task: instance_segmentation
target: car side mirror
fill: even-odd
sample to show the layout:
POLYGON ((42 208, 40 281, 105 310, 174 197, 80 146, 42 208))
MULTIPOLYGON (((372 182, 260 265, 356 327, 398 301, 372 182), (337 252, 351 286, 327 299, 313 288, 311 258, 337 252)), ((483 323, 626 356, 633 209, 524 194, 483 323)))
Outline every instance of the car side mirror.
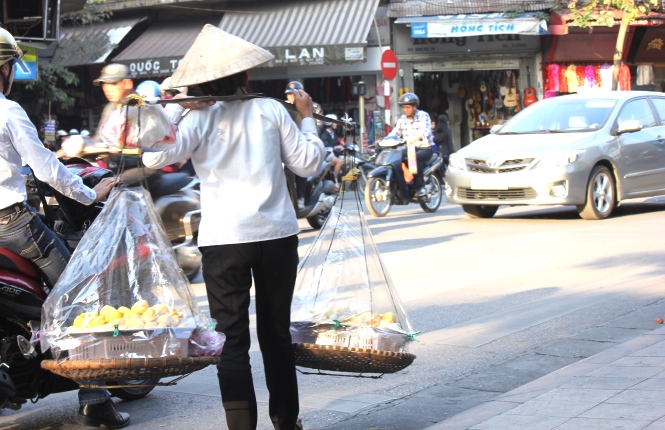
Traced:
POLYGON ((642 130, 643 126, 639 120, 627 120, 620 124, 617 129, 616 133, 619 135, 626 133, 630 133, 635 132, 642 130))
POLYGON ((495 134, 502 128, 502 124, 494 124, 490 129, 490 134, 495 134))

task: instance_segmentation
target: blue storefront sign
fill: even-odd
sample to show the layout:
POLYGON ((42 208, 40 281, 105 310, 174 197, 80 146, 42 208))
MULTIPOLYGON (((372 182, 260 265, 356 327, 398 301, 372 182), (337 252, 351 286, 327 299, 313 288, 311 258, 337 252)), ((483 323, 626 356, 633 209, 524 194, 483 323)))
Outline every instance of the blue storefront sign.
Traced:
POLYGON ((515 34, 530 35, 540 35, 547 34, 547 23, 531 13, 524 13, 510 19, 499 13, 491 14, 476 14, 435 16, 400 18, 396 20, 396 24, 411 24, 411 38, 466 37, 484 35, 515 34))
POLYGON ((38 76, 37 71, 37 48, 19 43, 18 46, 23 52, 23 57, 14 63, 14 80, 19 81, 24 81, 37 80, 38 76))

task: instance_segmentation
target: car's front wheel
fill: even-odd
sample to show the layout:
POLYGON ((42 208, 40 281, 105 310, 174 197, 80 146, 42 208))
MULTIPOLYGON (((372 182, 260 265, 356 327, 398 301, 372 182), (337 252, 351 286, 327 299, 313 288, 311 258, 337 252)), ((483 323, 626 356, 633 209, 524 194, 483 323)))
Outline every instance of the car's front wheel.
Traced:
POLYGON ((577 208, 580 217, 587 220, 599 220, 607 218, 610 216, 616 203, 616 189, 613 177, 609 169, 603 165, 598 165, 592 170, 587 187, 586 201, 584 205, 578 205, 577 208))
POLYGON ((464 211, 468 217, 473 219, 478 218, 492 218, 496 213, 498 209, 498 206, 478 205, 461 205, 464 211))

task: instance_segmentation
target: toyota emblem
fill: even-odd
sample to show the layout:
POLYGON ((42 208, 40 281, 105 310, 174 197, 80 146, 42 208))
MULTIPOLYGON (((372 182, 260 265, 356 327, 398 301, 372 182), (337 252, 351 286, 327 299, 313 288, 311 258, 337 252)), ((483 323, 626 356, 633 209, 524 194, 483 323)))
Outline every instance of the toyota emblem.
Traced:
POLYGON ((490 159, 486 161, 486 165, 491 168, 496 168, 500 166, 503 162, 495 159, 490 159))

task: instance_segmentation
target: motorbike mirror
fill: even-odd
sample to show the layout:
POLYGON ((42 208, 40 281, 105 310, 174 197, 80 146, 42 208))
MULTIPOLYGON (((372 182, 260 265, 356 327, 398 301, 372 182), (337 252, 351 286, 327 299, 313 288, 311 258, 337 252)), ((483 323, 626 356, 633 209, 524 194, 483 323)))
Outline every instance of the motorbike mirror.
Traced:
POLYGON ((62 142, 62 148, 64 151, 66 156, 70 158, 79 156, 83 151, 85 144, 83 137, 79 135, 68 136, 68 138, 62 142))

